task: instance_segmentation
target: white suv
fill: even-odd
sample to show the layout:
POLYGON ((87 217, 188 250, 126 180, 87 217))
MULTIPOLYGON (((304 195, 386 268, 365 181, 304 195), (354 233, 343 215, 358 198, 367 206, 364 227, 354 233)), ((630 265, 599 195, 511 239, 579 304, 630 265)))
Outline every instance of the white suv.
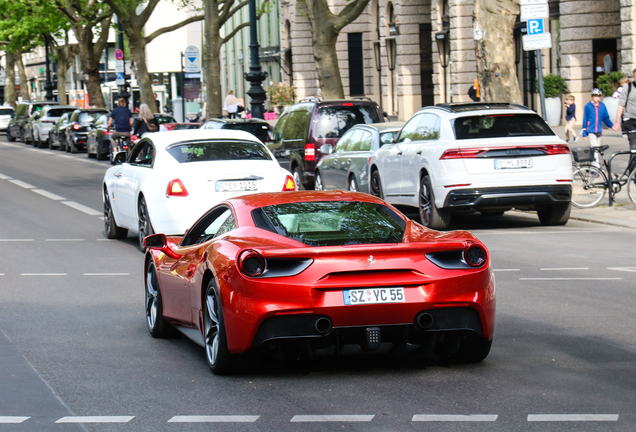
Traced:
POLYGON ((442 104, 421 109, 405 124, 393 143, 382 146, 371 159, 369 165, 370 192, 392 204, 418 207, 422 224, 432 229, 447 230, 453 213, 479 211, 485 215, 500 215, 512 208, 537 211, 541 223, 545 225, 563 225, 569 220, 572 188, 572 162, 569 148, 534 111, 521 105, 497 103, 471 103, 467 104, 442 104))

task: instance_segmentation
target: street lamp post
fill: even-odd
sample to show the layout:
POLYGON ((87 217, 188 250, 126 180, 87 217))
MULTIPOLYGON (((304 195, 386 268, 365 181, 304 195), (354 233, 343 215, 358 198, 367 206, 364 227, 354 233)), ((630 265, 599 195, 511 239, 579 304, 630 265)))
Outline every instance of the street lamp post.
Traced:
POLYGON ((46 60, 45 58, 46 72, 46 78, 45 89, 46 93, 45 96, 45 100, 49 101, 53 101, 54 97, 53 92, 54 86, 51 80, 50 62, 49 49, 49 40, 48 35, 45 35, 45 52, 46 60))
POLYGON ((261 71, 259 55, 259 46, 257 38, 257 33, 256 0, 249 0, 250 37, 250 72, 244 74, 244 78, 252 84, 247 94, 251 97, 251 110, 252 118, 257 118, 264 119, 264 103, 267 97, 265 91, 262 86, 262 82, 267 78, 267 73, 261 71))

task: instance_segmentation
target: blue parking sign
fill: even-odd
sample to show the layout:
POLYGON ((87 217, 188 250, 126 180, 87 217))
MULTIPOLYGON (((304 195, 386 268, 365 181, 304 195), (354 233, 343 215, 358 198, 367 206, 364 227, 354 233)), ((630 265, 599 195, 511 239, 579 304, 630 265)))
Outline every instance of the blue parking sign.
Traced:
POLYGON ((543 19, 532 19, 527 21, 527 34, 530 35, 536 35, 543 34, 544 32, 544 28, 543 19))

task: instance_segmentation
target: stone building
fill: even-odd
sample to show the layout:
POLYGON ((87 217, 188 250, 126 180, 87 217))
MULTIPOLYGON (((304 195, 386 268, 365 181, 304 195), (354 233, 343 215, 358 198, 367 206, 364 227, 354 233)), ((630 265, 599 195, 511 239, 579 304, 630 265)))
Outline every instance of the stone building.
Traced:
MULTIPOLYGON (((406 120, 422 106, 436 103, 469 101, 467 93, 476 78, 476 66, 473 21, 474 0, 371 0, 363 14, 341 32, 337 46, 346 97, 368 97, 376 101, 391 115, 406 120), (446 50, 439 56, 442 45, 446 50)), ((564 77, 570 92, 576 97, 579 122, 584 104, 588 101, 596 78, 606 72, 618 70, 630 76, 636 64, 636 0, 557 0, 549 2, 550 18, 545 24, 552 36, 552 49, 542 51, 544 73, 559 74, 564 77)), ((294 0, 282 0, 280 4, 281 46, 286 80, 294 85, 297 98, 320 95, 317 71, 313 55, 310 25, 304 11, 305 3, 294 0)), ((523 52, 522 37, 525 32, 525 23, 517 22, 514 31, 516 49, 515 59, 523 104, 539 111, 539 105, 535 81, 537 76, 534 52, 523 52)), ((338 13, 347 2, 343 0, 332 0, 332 11, 338 13)))

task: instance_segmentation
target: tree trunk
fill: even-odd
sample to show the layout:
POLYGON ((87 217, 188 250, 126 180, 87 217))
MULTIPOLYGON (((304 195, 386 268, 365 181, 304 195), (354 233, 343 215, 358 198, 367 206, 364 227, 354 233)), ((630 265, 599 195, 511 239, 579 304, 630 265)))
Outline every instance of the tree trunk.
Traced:
POLYGON ((58 58, 57 65, 58 65, 57 74, 57 81, 58 99, 60 105, 67 105, 68 103, 66 91, 66 76, 68 68, 67 63, 63 61, 58 58))
POLYGON ((205 80, 206 84, 206 118, 219 118, 222 114, 223 101, 221 77, 221 70, 220 53, 222 45, 222 40, 219 33, 220 27, 217 1, 213 0, 209 0, 205 2, 205 44, 203 56, 206 74, 205 80))
POLYGON ((319 81, 323 99, 344 99, 345 95, 339 68, 336 50, 336 44, 339 33, 331 31, 321 24, 314 22, 311 27, 316 27, 313 32, 314 52, 314 56, 318 67, 319 81))
POLYGON ((479 81, 481 101, 492 102, 500 102, 521 103, 521 98, 515 62, 515 48, 513 31, 516 18, 520 11, 519 0, 475 0, 474 15, 475 51, 477 59, 477 73, 479 81))
POLYGON ((15 59, 13 53, 7 51, 6 56, 6 73, 5 92, 4 97, 6 102, 15 108, 16 104, 15 77, 15 59))
POLYGON ((83 71, 85 75, 85 83, 87 90, 90 105, 95 107, 106 108, 105 101, 101 89, 101 80, 99 68, 99 64, 101 56, 101 50, 98 55, 94 51, 93 34, 92 29, 87 29, 79 25, 74 25, 73 30, 80 48, 80 57, 83 71))
POLYGON ((20 94, 23 100, 30 101, 30 96, 29 85, 23 61, 22 60, 22 53, 17 50, 14 54, 15 61, 17 65, 19 73, 20 79, 20 94))
POLYGON ((151 78, 147 68, 145 50, 145 43, 141 35, 133 35, 127 34, 129 41, 130 50, 133 64, 134 64, 135 73, 139 86, 141 103, 147 105, 153 113, 158 113, 157 106, 154 100, 151 78))

